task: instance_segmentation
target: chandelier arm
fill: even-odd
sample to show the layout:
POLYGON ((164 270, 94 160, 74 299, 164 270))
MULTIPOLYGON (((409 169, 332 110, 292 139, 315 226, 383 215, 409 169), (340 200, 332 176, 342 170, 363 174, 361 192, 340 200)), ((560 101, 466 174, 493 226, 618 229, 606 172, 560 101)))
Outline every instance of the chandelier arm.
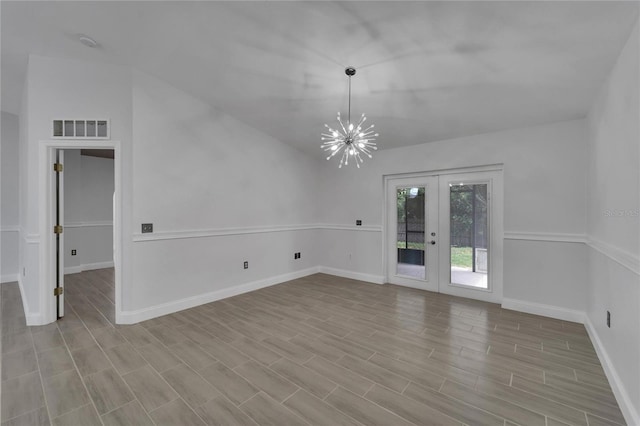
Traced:
POLYGON ((338 121, 344 133, 344 135, 347 135, 348 134, 348 130, 345 128, 344 124, 341 119, 342 118, 338 118, 338 121))

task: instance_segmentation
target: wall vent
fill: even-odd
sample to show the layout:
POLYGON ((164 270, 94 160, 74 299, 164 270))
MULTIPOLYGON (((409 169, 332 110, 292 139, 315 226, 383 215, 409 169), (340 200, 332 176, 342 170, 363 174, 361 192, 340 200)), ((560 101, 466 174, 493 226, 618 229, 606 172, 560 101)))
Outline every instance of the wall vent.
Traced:
POLYGON ((110 126, 108 120, 103 120, 89 119, 87 120, 53 120, 52 133, 52 138, 77 139, 110 139, 110 126))

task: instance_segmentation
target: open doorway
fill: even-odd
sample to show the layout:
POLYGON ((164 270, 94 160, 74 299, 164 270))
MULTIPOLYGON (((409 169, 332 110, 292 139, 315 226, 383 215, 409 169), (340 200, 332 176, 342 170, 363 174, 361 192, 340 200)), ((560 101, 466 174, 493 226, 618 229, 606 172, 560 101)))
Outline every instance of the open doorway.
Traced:
POLYGON ((122 240, 121 235, 121 171, 120 142, 111 140, 95 141, 41 141, 39 156, 42 169, 50 172, 40 174, 40 197, 41 202, 40 223, 43 239, 41 246, 41 273, 40 292, 45 323, 65 317, 65 308, 72 308, 69 312, 70 316, 81 316, 99 322, 102 326, 116 323, 120 311, 121 265, 122 240))
POLYGON ((59 158, 63 158, 64 168, 64 179, 59 179, 63 184, 63 190, 59 189, 58 194, 63 205, 64 220, 63 225, 64 247, 59 253, 64 270, 64 304, 56 316, 61 317, 70 309, 79 314, 96 314, 90 311, 95 310, 111 323, 115 325, 115 280, 113 256, 113 226, 114 178, 114 151, 110 149, 59 149, 59 158))

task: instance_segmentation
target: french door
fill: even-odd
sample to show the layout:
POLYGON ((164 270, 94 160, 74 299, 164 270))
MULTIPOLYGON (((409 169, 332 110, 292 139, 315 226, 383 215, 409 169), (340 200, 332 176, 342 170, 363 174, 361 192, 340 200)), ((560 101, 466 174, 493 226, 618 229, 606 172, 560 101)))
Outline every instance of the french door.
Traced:
POLYGON ((476 171, 461 173, 447 173, 405 177, 390 177, 386 179, 387 220, 386 239, 387 279, 389 283, 487 301, 500 302, 502 298, 502 184, 500 171, 476 171))

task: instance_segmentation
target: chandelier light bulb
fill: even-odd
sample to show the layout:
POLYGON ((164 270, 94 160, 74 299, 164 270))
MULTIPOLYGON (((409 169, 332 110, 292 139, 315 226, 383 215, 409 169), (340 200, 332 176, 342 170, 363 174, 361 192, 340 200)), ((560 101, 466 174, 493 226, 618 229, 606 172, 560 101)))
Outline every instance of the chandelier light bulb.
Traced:
POLYGON ((354 157, 356 166, 359 168, 363 161, 362 155, 372 158, 371 152, 378 149, 374 140, 380 135, 373 132, 374 125, 373 124, 366 128, 363 125, 367 118, 363 112, 357 123, 351 122, 351 76, 355 75, 356 70, 352 67, 345 68, 345 73, 349 78, 349 104, 348 117, 346 121, 342 121, 340 111, 337 112, 338 127, 334 129, 327 124, 324 125, 328 132, 321 134, 322 145, 322 149, 330 154, 327 158, 328 161, 342 151, 339 169, 344 165, 348 165, 349 156, 354 157))

